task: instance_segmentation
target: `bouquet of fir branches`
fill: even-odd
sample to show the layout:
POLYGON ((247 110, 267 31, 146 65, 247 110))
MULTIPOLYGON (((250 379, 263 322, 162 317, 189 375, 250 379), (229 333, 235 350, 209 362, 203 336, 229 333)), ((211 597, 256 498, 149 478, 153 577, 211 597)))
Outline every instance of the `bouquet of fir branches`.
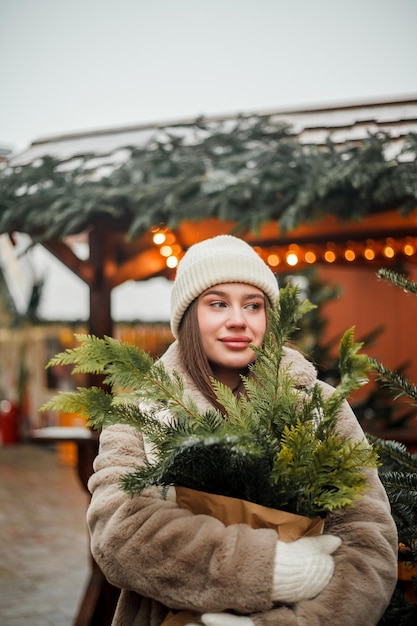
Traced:
POLYGON ((365 468, 377 466, 377 453, 365 439, 353 442, 338 432, 337 419, 343 402, 352 392, 367 381, 366 371, 371 368, 368 357, 357 353, 362 345, 354 342, 353 329, 347 330, 341 341, 339 351, 340 381, 331 397, 325 395, 318 381, 311 388, 299 389, 289 369, 281 365, 286 344, 296 328, 298 320, 314 306, 300 299, 298 288, 288 285, 280 293, 276 308, 270 311, 268 329, 262 347, 254 347, 257 356, 248 376, 242 377, 245 393, 236 397, 230 389, 216 380, 212 382, 218 401, 224 408, 224 414, 215 409, 200 411, 192 397, 185 393, 182 379, 177 372, 169 373, 160 360, 155 362, 148 354, 132 345, 107 337, 102 339, 89 335, 77 335, 80 344, 55 356, 48 365, 73 365, 73 372, 103 375, 103 387, 82 387, 73 392, 61 392, 42 408, 83 414, 92 428, 100 430, 111 424, 124 423, 137 428, 152 445, 154 459, 122 477, 122 488, 133 495, 152 485, 182 487, 205 493, 234 498, 310 518, 324 517, 330 511, 352 506, 366 488, 365 468))

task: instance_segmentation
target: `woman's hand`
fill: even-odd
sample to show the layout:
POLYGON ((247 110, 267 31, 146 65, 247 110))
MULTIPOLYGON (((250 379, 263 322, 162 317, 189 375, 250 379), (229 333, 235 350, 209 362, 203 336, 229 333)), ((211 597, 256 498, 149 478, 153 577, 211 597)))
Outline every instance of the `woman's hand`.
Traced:
POLYGON ((334 568, 334 561, 331 555, 341 546, 341 538, 331 535, 323 535, 315 537, 305 537, 292 542, 286 543, 278 540, 275 559, 273 583, 273 600, 285 603, 294 603, 312 598, 318 595, 329 582, 333 574, 334 568))

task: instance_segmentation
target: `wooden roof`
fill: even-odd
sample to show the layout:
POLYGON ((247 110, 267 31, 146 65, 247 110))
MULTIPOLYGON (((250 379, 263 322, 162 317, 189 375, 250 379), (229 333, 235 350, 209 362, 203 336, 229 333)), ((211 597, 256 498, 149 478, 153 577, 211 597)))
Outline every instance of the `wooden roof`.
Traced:
MULTIPOLYGON (((369 132, 384 131, 389 132, 393 141, 402 140, 409 132, 417 132, 417 93, 409 96, 396 99, 321 105, 310 107, 298 107, 243 113, 243 117, 260 116, 270 117, 275 123, 279 121, 289 125, 293 133, 303 144, 324 144, 329 136, 337 143, 363 140, 369 132)), ((103 166, 121 163, 127 155, 122 151, 128 146, 143 147, 159 130, 184 133, 193 128, 199 118, 195 118, 117 127, 41 137, 33 141, 27 149, 13 156, 9 162, 14 165, 29 163, 46 155, 50 155, 60 159, 75 159, 82 155, 90 154, 92 160, 98 158, 102 159, 103 166)), ((237 114, 223 116, 214 116, 203 118, 209 123, 233 121, 237 118, 237 114)))

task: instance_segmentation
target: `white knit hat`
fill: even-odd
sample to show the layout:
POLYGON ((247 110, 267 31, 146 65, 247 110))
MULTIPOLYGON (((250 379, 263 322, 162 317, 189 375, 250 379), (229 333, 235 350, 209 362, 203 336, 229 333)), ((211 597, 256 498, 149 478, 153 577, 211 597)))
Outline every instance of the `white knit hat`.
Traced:
POLYGON ((241 239, 228 235, 220 235, 195 244, 189 248, 179 264, 171 296, 171 329, 174 337, 178 337, 178 331, 181 320, 186 310, 193 300, 210 287, 220 283, 236 282, 245 283, 256 286, 266 294, 272 305, 275 305, 279 292, 277 279, 270 269, 250 245, 241 239))

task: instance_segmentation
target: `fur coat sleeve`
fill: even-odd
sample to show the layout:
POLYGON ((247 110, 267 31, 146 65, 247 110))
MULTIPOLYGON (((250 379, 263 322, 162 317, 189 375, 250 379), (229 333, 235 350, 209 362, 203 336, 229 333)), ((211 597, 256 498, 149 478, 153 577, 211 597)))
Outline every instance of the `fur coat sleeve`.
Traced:
POLYGON ((90 478, 89 487, 93 495, 87 515, 91 538, 91 548, 93 556, 110 582, 118 587, 133 590, 142 595, 154 599, 171 608, 178 609, 192 609, 198 612, 215 612, 232 608, 244 613, 263 611, 271 608, 272 569, 277 536, 274 530, 254 530, 243 524, 226 527, 220 522, 209 516, 196 516, 187 511, 179 509, 175 503, 163 499, 159 489, 152 488, 132 497, 123 492, 119 483, 120 476, 144 461, 143 439, 132 427, 117 424, 102 431, 99 454, 95 461, 95 474, 90 478))
MULTIPOLYGON (((126 425, 116 425, 106 429, 101 434, 99 454, 95 461, 95 474, 90 478, 89 485, 92 497, 87 516, 91 537, 92 554, 109 581, 116 586, 154 600, 169 608, 194 610, 199 613, 232 610, 251 616, 257 626, 375 626, 389 603, 397 578, 397 536, 385 491, 375 471, 369 473, 369 489, 354 508, 330 515, 324 531, 342 537, 343 544, 335 554, 335 572, 330 583, 317 598, 290 606, 274 606, 271 600, 273 563, 277 537, 275 531, 250 528, 242 524, 227 527, 211 517, 193 514, 164 499, 158 489, 151 488, 132 498, 121 490, 119 477, 145 461, 145 451, 141 435, 126 425)), ((311 384, 315 379, 315 369, 300 355, 288 351, 284 365, 290 363, 301 385, 311 384)), ((355 439, 365 436, 349 406, 346 402, 340 418, 340 432, 355 439)), ((169 351, 164 365, 179 368, 174 349, 169 351)), ((186 381, 188 391, 198 398, 191 381, 186 381)), ((327 394, 334 390, 323 384, 327 394)), ((123 621, 123 626, 139 622, 123 621)))

